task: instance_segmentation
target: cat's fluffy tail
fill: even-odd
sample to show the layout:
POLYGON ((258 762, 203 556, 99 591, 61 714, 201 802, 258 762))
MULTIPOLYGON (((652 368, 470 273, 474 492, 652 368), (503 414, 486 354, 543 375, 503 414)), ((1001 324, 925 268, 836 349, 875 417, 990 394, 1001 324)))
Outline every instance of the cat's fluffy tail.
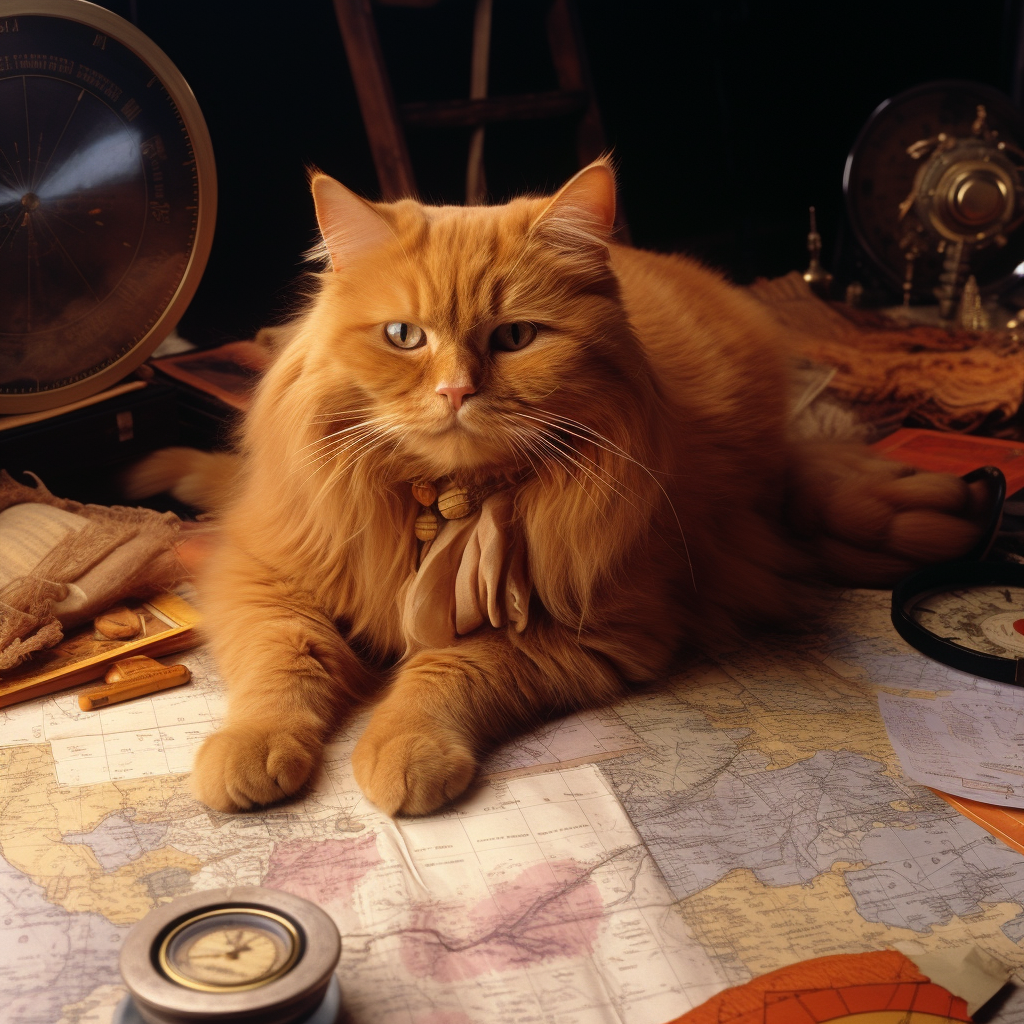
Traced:
POLYGON ((167 491, 178 501, 205 510, 213 510, 223 506, 232 492, 241 467, 240 456, 228 453, 209 453, 186 447, 171 447, 154 452, 127 470, 120 480, 125 497, 136 500, 167 491))

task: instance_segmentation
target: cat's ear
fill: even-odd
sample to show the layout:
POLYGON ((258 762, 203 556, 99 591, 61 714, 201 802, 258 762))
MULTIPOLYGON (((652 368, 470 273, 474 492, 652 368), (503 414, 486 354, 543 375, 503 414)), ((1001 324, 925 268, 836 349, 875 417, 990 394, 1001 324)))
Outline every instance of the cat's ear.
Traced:
POLYGON ((587 166, 567 182, 548 203, 534 222, 534 227, 565 232, 595 241, 607 242, 614 228, 616 205, 616 193, 614 175, 607 161, 602 159, 587 166))
POLYGON ((310 181, 318 223, 333 270, 338 270, 360 256, 393 240, 394 236, 386 221, 364 200, 327 175, 314 172, 310 181))

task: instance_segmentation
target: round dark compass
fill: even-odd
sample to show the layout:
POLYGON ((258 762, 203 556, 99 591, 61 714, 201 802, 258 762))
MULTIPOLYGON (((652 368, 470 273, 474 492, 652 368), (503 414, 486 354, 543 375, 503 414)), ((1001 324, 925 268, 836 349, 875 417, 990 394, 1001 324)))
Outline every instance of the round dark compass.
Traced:
POLYGON ((983 84, 961 81, 940 81, 918 86, 878 105, 849 152, 844 174, 844 189, 850 222, 860 244, 897 290, 903 286, 918 298, 929 298, 958 242, 971 248, 970 269, 981 286, 999 286, 1024 259, 1024 231, 1017 231, 1024 205, 1020 190, 1021 153, 1018 148, 1024 141, 1024 121, 1007 96, 983 84), (908 275, 908 256, 916 265, 908 275))
POLYGON ((77 400, 113 384, 141 363, 174 327, 195 292, 212 244, 216 205, 216 183, 212 147, 206 125, 190 88, 166 55, 138 29, 107 10, 80 0, 0 0, 0 413, 35 411, 77 400))
POLYGON ((893 591, 891 618, 897 632, 909 643, 931 658, 971 674, 1003 682, 1024 685, 1024 566, 1014 563, 960 562, 927 567, 901 582, 893 591))

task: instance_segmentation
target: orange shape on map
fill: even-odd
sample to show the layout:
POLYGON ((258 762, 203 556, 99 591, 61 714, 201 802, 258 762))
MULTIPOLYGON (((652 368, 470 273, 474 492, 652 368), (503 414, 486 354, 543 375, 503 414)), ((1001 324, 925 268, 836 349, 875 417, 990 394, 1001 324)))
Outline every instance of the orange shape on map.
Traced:
POLYGON ((965 1001, 925 977, 911 961, 896 950, 822 957, 788 966, 721 993, 675 1020, 672 1024, 888 1024, 947 1024, 970 1021, 965 1001))

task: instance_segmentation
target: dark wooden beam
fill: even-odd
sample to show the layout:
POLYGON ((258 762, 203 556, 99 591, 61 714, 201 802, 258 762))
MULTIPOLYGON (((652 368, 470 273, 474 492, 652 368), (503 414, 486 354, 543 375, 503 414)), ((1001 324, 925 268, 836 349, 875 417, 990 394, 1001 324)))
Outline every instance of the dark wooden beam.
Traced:
POLYGON ((334 6, 355 86, 383 197, 386 201, 418 196, 411 163, 382 54, 369 0, 334 0, 334 6))
POLYGON ((481 99, 458 99, 446 101, 407 103, 398 107, 402 122, 411 127, 476 127, 484 124, 505 121, 542 119, 582 113, 587 109, 588 95, 581 91, 557 91, 545 93, 489 97, 481 99))

